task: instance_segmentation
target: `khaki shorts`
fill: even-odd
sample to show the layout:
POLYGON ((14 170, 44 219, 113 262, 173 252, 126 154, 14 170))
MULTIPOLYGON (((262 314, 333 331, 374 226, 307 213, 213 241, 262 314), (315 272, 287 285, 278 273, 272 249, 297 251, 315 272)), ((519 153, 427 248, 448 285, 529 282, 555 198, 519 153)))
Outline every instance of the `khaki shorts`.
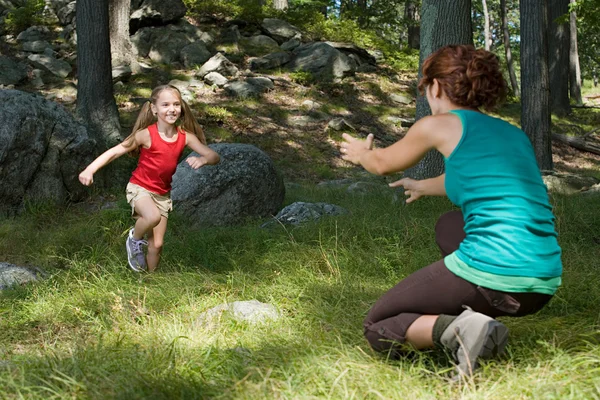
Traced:
POLYGON ((167 218, 170 211, 172 211, 172 201, 170 197, 170 193, 164 194, 166 195, 161 195, 151 192, 144 188, 138 185, 132 183, 128 183, 126 190, 126 194, 127 202, 131 205, 132 209, 132 216, 137 219, 139 216, 135 211, 135 203, 138 199, 142 197, 147 196, 151 197, 158 209, 161 215, 167 218))

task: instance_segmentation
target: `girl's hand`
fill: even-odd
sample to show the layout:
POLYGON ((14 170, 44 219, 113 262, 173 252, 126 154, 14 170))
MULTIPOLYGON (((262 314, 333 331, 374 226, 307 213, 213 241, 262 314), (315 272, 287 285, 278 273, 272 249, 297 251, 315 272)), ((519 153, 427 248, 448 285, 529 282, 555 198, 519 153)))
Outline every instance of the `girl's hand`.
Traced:
POLYGON ((86 186, 90 186, 93 182, 93 173, 90 172, 86 169, 79 174, 79 180, 82 184, 86 186))
POLYGON ((389 186, 393 188, 399 187, 403 187, 405 195, 410 197, 405 201, 408 204, 419 199, 420 198, 425 195, 423 186, 422 181, 416 180, 409 178, 403 178, 403 179, 390 183, 389 186))
POLYGON ((342 134, 343 141, 340 147, 340 151, 342 154, 342 159, 349 161, 354 164, 359 165, 361 156, 366 152, 372 149, 373 145, 374 135, 370 133, 365 140, 355 138, 348 134, 342 134))
POLYGON ((207 164, 206 160, 203 156, 197 157, 194 156, 186 158, 186 162, 189 164, 191 168, 196 170, 203 166, 207 164))

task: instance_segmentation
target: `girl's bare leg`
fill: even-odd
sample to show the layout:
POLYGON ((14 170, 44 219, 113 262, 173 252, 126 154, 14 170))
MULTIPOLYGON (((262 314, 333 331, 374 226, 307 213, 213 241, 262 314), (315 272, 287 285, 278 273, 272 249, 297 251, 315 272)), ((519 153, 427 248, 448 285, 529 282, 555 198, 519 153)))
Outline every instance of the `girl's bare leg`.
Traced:
POLYGON ((134 206, 137 214, 139 216, 136 221, 133 236, 137 240, 143 239, 145 234, 150 234, 154 228, 161 222, 161 215, 159 210, 153 200, 150 196, 142 196, 136 201, 134 206))
POLYGON ((160 221, 148 234, 148 245, 147 260, 148 272, 154 271, 157 267, 159 263, 162 250, 163 246, 164 238, 166 231, 168 218, 161 216, 160 221))

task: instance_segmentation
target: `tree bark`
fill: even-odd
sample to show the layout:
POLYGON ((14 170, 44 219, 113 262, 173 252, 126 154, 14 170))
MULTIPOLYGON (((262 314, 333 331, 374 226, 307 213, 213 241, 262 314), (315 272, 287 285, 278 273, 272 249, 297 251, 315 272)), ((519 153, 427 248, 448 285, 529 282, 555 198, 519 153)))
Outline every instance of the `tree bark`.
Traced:
POLYGON ((487 1, 486 0, 482 0, 483 11, 484 17, 484 49, 488 51, 490 51, 491 40, 490 27, 490 18, 487 5, 487 1))
MULTIPOLYGON (((420 59, 419 80, 422 75, 421 68, 424 60, 437 49, 450 44, 473 44, 471 16, 471 0, 423 0, 421 14, 420 59)), ((405 176, 417 179, 425 179, 438 176, 444 172, 444 163, 442 155, 436 151, 430 151, 417 165, 405 171, 405 176)), ((430 108, 424 95, 417 95, 416 120, 431 114, 430 108)))
MULTIPOLYGON (((577 39, 577 33, 576 12, 572 11, 570 14, 570 45, 569 58, 570 66, 569 70, 570 84, 570 97, 579 105, 583 104, 581 89, 581 75, 577 39)), ((570 0, 571 5, 577 0, 570 0)))
POLYGON ((505 53, 510 80, 512 90, 515 96, 520 96, 519 87, 515 71, 512 55, 510 39, 510 35, 508 23, 506 0, 501 0, 501 15, 503 35, 503 39, 504 43, 505 53))
POLYGON ((550 95, 548 69, 547 22, 548 13, 546 0, 520 0, 521 52, 521 79, 522 99, 521 122, 522 128, 528 135, 534 148, 538 165, 541 170, 549 170, 553 169, 550 130, 550 95))
POLYGON ((113 95, 109 30, 108 0, 78 0, 76 4, 77 32, 77 61, 78 83, 77 112, 95 135, 103 140, 105 145, 109 147, 121 141, 118 110, 113 95))
POLYGON ((112 66, 128 66, 137 71, 137 62, 134 54, 134 50, 130 38, 129 24, 130 14, 131 0, 109 0, 109 29, 111 56, 112 66))
POLYGON ((405 20, 407 24, 407 35, 408 33, 407 41, 408 47, 412 49, 420 49, 420 21, 419 11, 415 0, 406 0, 405 4, 404 15, 405 20))
POLYGON ((566 115, 571 111, 569 99, 569 45, 570 41, 569 28, 569 24, 565 22, 560 22, 560 18, 568 15, 568 8, 569 0, 548 0, 548 32, 549 38, 548 43, 549 55, 548 53, 551 107, 552 111, 558 115, 562 116, 566 115))

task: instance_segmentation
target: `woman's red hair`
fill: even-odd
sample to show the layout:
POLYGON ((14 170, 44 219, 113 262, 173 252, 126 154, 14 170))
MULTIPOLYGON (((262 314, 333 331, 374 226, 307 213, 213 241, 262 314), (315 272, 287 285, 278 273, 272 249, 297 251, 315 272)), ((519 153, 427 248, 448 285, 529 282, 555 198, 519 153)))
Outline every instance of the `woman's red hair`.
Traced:
POLYGON ((507 86, 505 80, 500 70, 498 57, 491 52, 481 49, 476 49, 470 45, 449 45, 439 49, 426 58, 422 67, 422 76, 417 87, 422 95, 425 91, 425 88, 436 79, 450 101, 460 106, 473 108, 491 110, 500 104, 506 98, 507 86))

